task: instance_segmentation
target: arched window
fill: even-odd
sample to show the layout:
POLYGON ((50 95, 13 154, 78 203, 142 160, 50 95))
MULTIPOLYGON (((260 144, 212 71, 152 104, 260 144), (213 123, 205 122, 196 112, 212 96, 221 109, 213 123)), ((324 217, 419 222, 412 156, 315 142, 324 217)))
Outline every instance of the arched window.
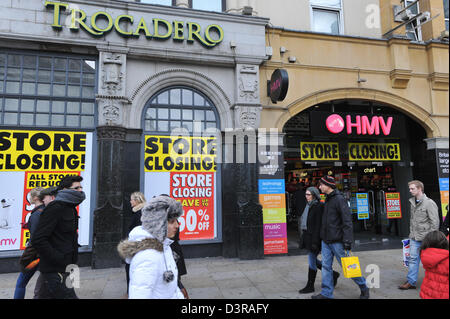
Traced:
POLYGON ((200 92, 194 89, 185 87, 171 87, 161 91, 151 98, 146 107, 144 119, 144 131, 149 132, 168 134, 174 129, 179 128, 184 128, 190 133, 203 131, 209 128, 219 128, 218 115, 216 109, 210 100, 200 92))

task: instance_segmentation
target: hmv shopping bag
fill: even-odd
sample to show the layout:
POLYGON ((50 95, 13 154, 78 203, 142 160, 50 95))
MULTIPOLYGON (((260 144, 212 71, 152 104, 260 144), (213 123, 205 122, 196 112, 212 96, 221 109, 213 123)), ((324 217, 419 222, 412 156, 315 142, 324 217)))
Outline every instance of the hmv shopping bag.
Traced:
POLYGON ((403 254, 403 263, 405 267, 407 267, 409 266, 410 250, 410 239, 404 239, 402 240, 403 254))

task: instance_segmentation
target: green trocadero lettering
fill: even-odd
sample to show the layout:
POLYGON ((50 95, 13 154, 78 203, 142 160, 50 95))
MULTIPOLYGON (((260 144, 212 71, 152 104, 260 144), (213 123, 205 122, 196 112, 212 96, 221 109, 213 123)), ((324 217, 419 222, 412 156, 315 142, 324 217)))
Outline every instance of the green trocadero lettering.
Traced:
POLYGON ((133 17, 132 15, 122 14, 115 17, 104 11, 97 11, 88 17, 85 11, 79 8, 72 8, 70 12, 70 19, 68 25, 64 25, 63 21, 61 21, 61 12, 69 9, 69 4, 55 1, 45 1, 45 7, 53 11, 53 19, 52 28, 59 30, 66 27, 75 32, 81 29, 91 35, 96 37, 103 36, 113 30, 123 37, 139 37, 142 35, 149 39, 156 39, 165 40, 171 38, 175 41, 197 42, 208 48, 214 47, 222 42, 224 38, 224 30, 217 24, 213 24, 203 27, 198 23, 189 21, 187 22, 177 20, 169 21, 159 18, 154 18, 150 19, 142 17, 133 17))

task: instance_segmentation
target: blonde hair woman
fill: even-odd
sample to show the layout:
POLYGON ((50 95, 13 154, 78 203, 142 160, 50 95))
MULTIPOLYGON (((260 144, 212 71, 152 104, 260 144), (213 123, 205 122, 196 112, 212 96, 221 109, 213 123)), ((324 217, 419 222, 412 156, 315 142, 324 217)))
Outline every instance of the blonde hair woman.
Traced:
MULTIPOLYGON (((130 225, 129 225, 127 233, 127 238, 132 230, 136 227, 141 225, 141 221, 142 209, 147 205, 146 200, 144 194, 140 192, 136 191, 137 192, 133 192, 130 196, 130 202, 132 214, 130 225)), ((127 262, 125 266, 126 271, 127 287, 127 292, 128 294, 129 278, 129 266, 130 266, 127 262)))

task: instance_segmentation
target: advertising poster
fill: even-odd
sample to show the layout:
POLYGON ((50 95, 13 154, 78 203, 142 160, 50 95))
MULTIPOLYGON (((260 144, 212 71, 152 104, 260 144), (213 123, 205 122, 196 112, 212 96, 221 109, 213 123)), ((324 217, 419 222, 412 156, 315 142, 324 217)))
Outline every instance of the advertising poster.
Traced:
POLYGON ((369 219, 369 208, 368 193, 357 193, 356 196, 356 205, 357 209, 358 219, 359 220, 369 219))
POLYGON ((264 244, 264 254, 282 254, 288 252, 287 236, 286 217, 285 183, 284 179, 259 179, 259 199, 263 209, 264 244))
POLYGON ((79 245, 89 245, 90 225, 90 204, 92 165, 92 148, 93 134, 85 132, 15 130, 0 130, 0 175, 1 179, 0 188, 0 251, 24 249, 29 237, 28 231, 23 229, 22 225, 27 222, 30 214, 34 207, 31 201, 29 193, 34 187, 41 187, 45 188, 58 185, 62 177, 66 174, 74 174, 83 176, 83 190, 88 198, 79 207, 79 245))
POLYGON ((449 153, 448 149, 436 149, 436 155, 438 163, 438 173, 441 202, 442 216, 444 219, 448 212, 446 209, 449 203, 449 153))
POLYGON ((386 208, 387 216, 388 219, 402 218, 401 207, 400 193, 385 193, 386 208))
POLYGON ((216 159, 216 139, 212 137, 187 137, 161 136, 147 135, 145 139, 144 164, 144 183, 145 195, 148 200, 161 194, 166 194, 182 203, 184 213, 179 219, 181 240, 209 240, 217 237, 217 204, 216 187, 217 177, 216 172, 217 168, 216 159))

